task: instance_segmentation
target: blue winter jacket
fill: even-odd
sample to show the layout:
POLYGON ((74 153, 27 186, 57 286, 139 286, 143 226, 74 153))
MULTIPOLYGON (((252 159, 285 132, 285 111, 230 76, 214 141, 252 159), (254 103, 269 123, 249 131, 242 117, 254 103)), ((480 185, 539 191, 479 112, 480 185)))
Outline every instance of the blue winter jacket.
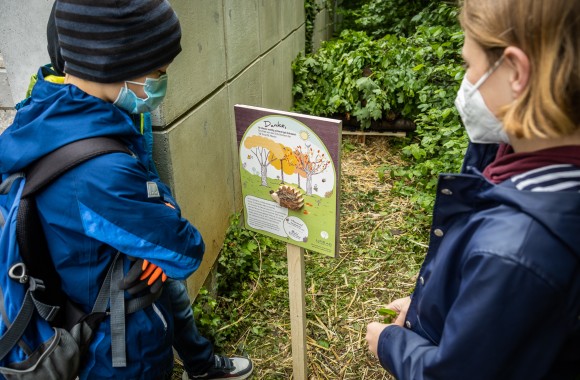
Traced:
MULTIPOLYGON (((67 172, 36 197, 38 209, 55 266, 61 277, 64 292, 87 312, 91 310, 108 266, 118 250, 133 257, 146 259, 161 267, 168 276, 175 279, 185 279, 197 269, 203 257, 204 245, 200 234, 188 221, 181 217, 179 208, 166 186, 147 170, 148 159, 142 136, 134 125, 129 115, 115 106, 85 93, 73 85, 56 84, 45 81, 42 67, 31 96, 18 111, 12 124, 0 137, 0 173, 18 172, 44 155, 70 142, 97 136, 113 136, 125 143, 135 156, 122 153, 107 154, 93 159, 67 172)), ((139 312, 128 315, 126 321, 127 367, 112 369, 109 319, 102 323, 93 341, 81 378, 157 379, 171 369, 173 364, 172 345, 173 321, 166 308, 158 303, 139 312)), ((125 270, 130 266, 127 260, 125 270)))
POLYGON ((429 249, 418 278, 404 327, 390 326, 383 330, 379 339, 378 354, 381 364, 399 379, 417 380, 428 379, 456 380, 543 379, 580 379, 580 194, 576 192, 534 192, 517 190, 509 180, 497 185, 488 182, 472 164, 489 163, 489 156, 481 153, 496 147, 471 146, 466 159, 466 173, 440 175, 429 249))

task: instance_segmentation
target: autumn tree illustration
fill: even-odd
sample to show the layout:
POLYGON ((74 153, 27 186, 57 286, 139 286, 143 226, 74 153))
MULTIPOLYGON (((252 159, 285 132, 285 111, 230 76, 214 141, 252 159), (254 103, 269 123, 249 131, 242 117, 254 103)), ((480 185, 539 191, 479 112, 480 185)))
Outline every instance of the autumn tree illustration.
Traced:
POLYGON ((301 188, 301 177, 303 178, 307 178, 307 174, 302 170, 297 167, 296 168, 295 172, 296 171, 298 178, 297 184, 298 188, 301 188))
POLYGON ((279 159, 284 157, 284 150, 282 145, 266 137, 254 135, 245 139, 244 145, 256 158, 260 166, 261 186, 268 186, 267 179, 267 169, 271 162, 271 159, 279 159))
POLYGON ((306 179, 306 195, 312 195, 312 177, 325 171, 331 161, 319 150, 315 150, 310 146, 304 147, 299 146, 294 149, 294 154, 297 160, 296 169, 300 176, 300 171, 304 172, 306 179))
POLYGON ((284 154, 282 157, 278 157, 271 151, 268 158, 272 166, 281 171, 281 183, 284 184, 284 173, 290 175, 295 173, 296 167, 297 159, 293 152, 292 148, 280 144, 282 147, 284 154))

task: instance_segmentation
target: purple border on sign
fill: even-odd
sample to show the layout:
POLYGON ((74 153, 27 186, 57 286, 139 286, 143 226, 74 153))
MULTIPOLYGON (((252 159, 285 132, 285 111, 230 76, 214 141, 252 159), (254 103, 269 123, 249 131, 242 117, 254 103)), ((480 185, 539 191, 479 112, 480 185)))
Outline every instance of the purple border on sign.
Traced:
POLYGON ((234 105, 237 143, 238 147, 244 135, 249 127, 257 120, 263 117, 274 115, 279 115, 293 118, 304 124, 313 131, 324 144, 333 162, 335 171, 336 205, 336 226, 335 257, 338 256, 339 246, 340 204, 340 154, 342 131, 342 121, 340 120, 319 117, 290 112, 243 105, 234 105))

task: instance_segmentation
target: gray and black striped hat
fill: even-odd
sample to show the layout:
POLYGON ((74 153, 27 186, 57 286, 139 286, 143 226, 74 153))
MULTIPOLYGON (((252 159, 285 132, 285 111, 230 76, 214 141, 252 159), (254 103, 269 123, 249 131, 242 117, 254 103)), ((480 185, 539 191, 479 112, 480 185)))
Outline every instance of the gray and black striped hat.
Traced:
POLYGON ((136 78, 149 73, 171 62, 181 51, 181 30, 177 16, 167 0, 57 0, 56 5, 55 20, 61 52, 65 62, 64 72, 84 79, 101 83, 113 83, 136 78))

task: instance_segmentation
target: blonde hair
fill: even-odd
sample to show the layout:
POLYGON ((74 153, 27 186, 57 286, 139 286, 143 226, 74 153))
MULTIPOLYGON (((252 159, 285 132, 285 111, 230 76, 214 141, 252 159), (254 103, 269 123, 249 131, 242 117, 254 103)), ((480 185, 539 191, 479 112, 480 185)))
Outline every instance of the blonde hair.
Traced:
POLYGON ((530 78, 524 91, 514 102, 504 108, 500 115, 507 131, 521 138, 538 137, 544 138, 568 136, 580 128, 580 1, 576 0, 463 0, 460 21, 463 29, 485 50, 490 63, 498 59, 506 47, 513 46, 520 48, 530 59, 530 78))

